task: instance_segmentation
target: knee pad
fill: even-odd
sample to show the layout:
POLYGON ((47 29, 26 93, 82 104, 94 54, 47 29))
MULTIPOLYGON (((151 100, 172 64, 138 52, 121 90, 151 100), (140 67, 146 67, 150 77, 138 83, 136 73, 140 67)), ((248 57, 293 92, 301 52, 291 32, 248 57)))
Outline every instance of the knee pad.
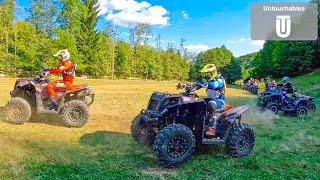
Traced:
POLYGON ((211 110, 216 110, 217 109, 217 105, 216 101, 212 100, 214 101, 209 101, 208 104, 208 109, 211 110))

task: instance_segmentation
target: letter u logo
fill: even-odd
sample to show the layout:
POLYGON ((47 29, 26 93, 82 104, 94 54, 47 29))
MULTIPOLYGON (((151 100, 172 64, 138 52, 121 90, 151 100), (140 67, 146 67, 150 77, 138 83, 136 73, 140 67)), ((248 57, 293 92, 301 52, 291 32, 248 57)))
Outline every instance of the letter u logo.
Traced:
POLYGON ((291 21, 290 16, 280 16, 280 15, 276 17, 276 34, 281 38, 286 38, 290 35, 291 31, 291 21))

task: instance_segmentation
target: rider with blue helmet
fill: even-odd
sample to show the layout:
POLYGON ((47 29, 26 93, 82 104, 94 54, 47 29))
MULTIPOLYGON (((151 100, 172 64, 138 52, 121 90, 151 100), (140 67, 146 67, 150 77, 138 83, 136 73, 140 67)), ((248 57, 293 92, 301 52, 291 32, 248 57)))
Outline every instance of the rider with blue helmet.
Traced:
POLYGON ((282 81, 283 85, 282 91, 283 89, 284 93, 284 99, 287 100, 291 98, 292 98, 294 91, 294 90, 290 81, 288 80, 290 80, 289 77, 285 76, 286 77, 283 77, 281 81, 282 81))

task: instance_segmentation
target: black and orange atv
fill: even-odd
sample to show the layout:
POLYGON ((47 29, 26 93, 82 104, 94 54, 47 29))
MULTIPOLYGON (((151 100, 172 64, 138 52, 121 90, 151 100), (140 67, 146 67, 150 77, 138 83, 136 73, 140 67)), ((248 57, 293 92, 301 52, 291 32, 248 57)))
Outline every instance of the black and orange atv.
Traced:
POLYGON ((231 156, 236 157, 241 157, 249 155, 254 147, 255 137, 253 128, 249 125, 241 122, 241 114, 247 110, 250 106, 246 105, 234 108, 227 106, 217 111, 218 115, 216 126, 216 135, 213 137, 206 137, 205 132, 207 128, 209 118, 205 99, 198 99, 180 94, 175 94, 159 92, 154 92, 150 99, 147 109, 140 112, 133 121, 131 127, 131 133, 134 140, 139 144, 143 146, 153 146, 153 151, 158 160, 168 166, 178 166, 189 159, 195 151, 196 145, 203 148, 207 145, 213 145, 224 144, 227 146, 231 156))
POLYGON ((73 85, 70 89, 65 88, 61 88, 56 91, 58 104, 51 102, 45 88, 49 84, 50 80, 40 75, 40 78, 21 78, 16 80, 13 91, 10 92, 11 96, 11 100, 6 104, 5 109, 5 116, 7 121, 16 124, 23 124, 33 117, 37 114, 43 114, 41 113, 49 114, 53 113, 60 114, 63 120, 68 127, 74 127, 78 128, 83 126, 88 121, 89 117, 89 111, 88 107, 93 103, 94 99, 94 93, 86 84, 82 85, 73 85))

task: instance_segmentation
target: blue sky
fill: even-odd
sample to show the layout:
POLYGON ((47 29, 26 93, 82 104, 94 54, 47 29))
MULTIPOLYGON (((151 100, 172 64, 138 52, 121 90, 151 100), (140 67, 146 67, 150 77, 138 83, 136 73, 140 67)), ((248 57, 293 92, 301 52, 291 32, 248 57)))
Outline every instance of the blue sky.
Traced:
MULTIPOLYGON (((132 26, 139 22, 149 22, 152 26, 152 34, 156 35, 161 33, 162 45, 165 48, 169 42, 173 42, 176 47, 179 47, 179 42, 181 38, 185 39, 185 47, 190 51, 197 52, 210 48, 219 47, 224 45, 233 52, 234 56, 238 56, 257 51, 262 47, 263 41, 254 41, 250 39, 250 4, 253 2, 309 2, 305 0, 296 0, 292 1, 284 0, 268 0, 270 1, 252 0, 173 0, 99 0, 101 7, 101 17, 98 25, 100 30, 104 27, 106 21, 110 21, 119 26, 119 36, 127 41, 129 31, 128 26, 132 26)), ((28 1, 18 0, 18 5, 22 7, 29 7, 28 1)), ((155 36, 149 40, 152 45, 155 41, 155 36)), ((26 16, 21 14, 20 17, 26 16)))

